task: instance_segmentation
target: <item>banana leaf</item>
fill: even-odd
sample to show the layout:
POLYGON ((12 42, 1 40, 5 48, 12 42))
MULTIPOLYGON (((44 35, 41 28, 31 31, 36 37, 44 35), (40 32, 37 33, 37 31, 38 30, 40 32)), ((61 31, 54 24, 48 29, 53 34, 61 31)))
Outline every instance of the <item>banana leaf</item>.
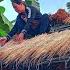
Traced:
POLYGON ((6 36, 7 34, 5 31, 0 28, 0 37, 6 36))

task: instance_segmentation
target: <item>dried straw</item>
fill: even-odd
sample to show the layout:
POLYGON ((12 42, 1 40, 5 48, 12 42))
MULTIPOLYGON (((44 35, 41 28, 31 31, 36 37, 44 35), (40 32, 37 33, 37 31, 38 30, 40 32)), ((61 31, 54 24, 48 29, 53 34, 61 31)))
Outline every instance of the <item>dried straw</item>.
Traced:
POLYGON ((26 40, 21 43, 14 42, 13 40, 12 40, 5 45, 4 46, 3 48, 0 48, 0 60, 4 61, 7 65, 8 64, 14 61, 18 61, 18 63, 19 63, 23 62, 27 64, 28 63, 34 63, 35 64, 45 60, 45 58, 49 59, 53 58, 54 55, 59 55, 61 57, 66 57, 67 53, 70 54, 68 53, 70 50, 70 30, 66 30, 64 31, 57 33, 59 32, 57 32, 50 34, 47 35, 46 33, 35 37, 31 39, 26 40))

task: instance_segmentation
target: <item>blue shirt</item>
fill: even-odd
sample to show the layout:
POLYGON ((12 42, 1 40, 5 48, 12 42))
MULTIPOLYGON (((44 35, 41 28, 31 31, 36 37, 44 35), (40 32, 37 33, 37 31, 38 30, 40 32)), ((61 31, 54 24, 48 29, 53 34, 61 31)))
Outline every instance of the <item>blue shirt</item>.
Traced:
POLYGON ((31 6, 27 7, 30 8, 26 10, 26 12, 25 13, 21 13, 17 16, 16 22, 13 28, 12 28, 12 30, 8 33, 7 38, 9 40, 17 33, 20 33, 23 32, 26 35, 27 38, 28 36, 34 36, 36 35, 39 34, 39 25, 34 30, 31 25, 32 25, 32 21, 37 20, 39 21, 40 18, 41 18, 42 14, 40 13, 40 11, 35 8, 35 7, 31 6), (25 17, 28 17, 27 23, 24 19, 25 17), (29 9, 31 9, 29 10, 29 9), (30 15, 28 16, 28 15, 30 15), (21 17, 21 16, 23 16, 21 17), (31 10, 31 11, 30 11, 31 10), (30 13, 30 14, 29 14, 30 13), (22 18, 23 17, 23 18, 22 18))

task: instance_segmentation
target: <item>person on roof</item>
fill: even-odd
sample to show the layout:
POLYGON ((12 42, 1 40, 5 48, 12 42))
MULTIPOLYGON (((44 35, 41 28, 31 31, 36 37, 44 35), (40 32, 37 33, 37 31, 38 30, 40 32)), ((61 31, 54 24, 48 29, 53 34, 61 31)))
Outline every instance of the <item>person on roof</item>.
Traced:
POLYGON ((15 40, 18 41, 23 41, 21 40, 31 38, 39 34, 46 33, 44 32, 48 33, 50 30, 50 20, 48 15, 47 14, 43 14, 43 16, 40 11, 36 8, 32 6, 26 6, 25 2, 21 0, 11 0, 12 4, 13 7, 18 14, 15 25, 14 26, 12 29, 5 38, 1 39, 1 44, 3 45, 10 40, 15 36, 15 40))

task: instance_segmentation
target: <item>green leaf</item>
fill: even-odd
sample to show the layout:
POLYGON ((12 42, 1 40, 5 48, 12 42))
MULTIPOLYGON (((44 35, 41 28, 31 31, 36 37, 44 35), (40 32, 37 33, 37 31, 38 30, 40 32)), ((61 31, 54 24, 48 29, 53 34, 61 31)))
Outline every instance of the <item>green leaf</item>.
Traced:
POLYGON ((5 12, 5 8, 1 6, 0 7, 0 14, 3 14, 5 12))
POLYGON ((7 34, 10 30, 8 25, 6 24, 2 24, 1 26, 0 24, 0 29, 4 30, 7 34))
POLYGON ((0 25, 3 24, 4 24, 4 22, 0 13, 0 25))
POLYGON ((4 31, 7 33, 10 31, 9 26, 6 24, 4 24, 3 27, 4 31))
POLYGON ((0 2, 2 1, 4 0, 0 0, 0 2))
POLYGON ((5 23, 2 18, 0 14, 0 29, 4 30, 7 34, 10 30, 10 28, 8 24, 5 24, 5 23))
POLYGON ((15 23, 16 22, 16 18, 15 20, 12 20, 11 23, 15 23))
POLYGON ((5 25, 6 23, 8 25, 10 30, 11 30, 13 26, 11 22, 2 14, 1 15, 5 25))
POLYGON ((7 34, 4 30, 0 29, 0 38, 2 36, 6 36, 7 34))
POLYGON ((32 1, 30 0, 29 1, 27 0, 26 1, 27 6, 28 6, 32 5, 32 1))
POLYGON ((70 11, 70 2, 66 2, 68 3, 66 5, 68 10, 70 11))

